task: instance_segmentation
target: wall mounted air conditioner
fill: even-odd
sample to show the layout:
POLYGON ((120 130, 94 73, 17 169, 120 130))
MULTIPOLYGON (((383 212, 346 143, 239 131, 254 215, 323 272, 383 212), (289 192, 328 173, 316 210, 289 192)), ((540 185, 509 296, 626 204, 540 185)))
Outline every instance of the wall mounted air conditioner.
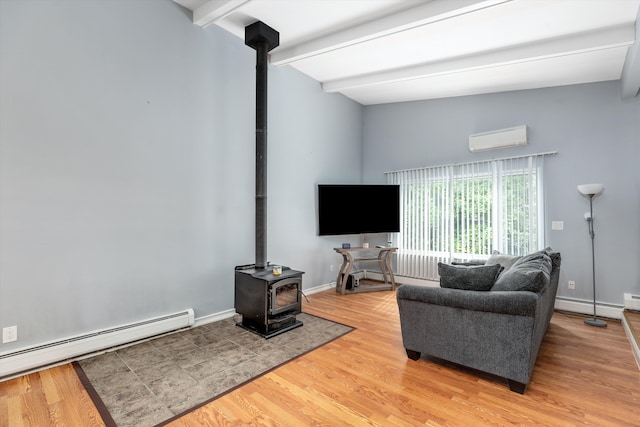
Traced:
POLYGON ((526 125, 475 134, 469 136, 469 148, 471 152, 475 152, 526 145, 527 145, 527 132, 526 125))

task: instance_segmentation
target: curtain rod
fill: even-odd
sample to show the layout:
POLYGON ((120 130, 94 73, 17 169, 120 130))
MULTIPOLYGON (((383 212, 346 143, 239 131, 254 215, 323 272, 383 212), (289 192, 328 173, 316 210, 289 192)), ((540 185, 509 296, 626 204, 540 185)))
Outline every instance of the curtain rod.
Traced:
POLYGON ((435 168, 455 166, 463 166, 477 163, 486 162, 506 160, 510 160, 522 158, 541 156, 554 155, 558 154, 558 151, 549 151, 540 153, 516 156, 510 157, 494 158, 485 160, 480 160, 472 162, 458 163, 442 165, 428 166, 398 170, 394 171, 384 172, 385 175, 403 172, 408 172, 426 169, 435 168))

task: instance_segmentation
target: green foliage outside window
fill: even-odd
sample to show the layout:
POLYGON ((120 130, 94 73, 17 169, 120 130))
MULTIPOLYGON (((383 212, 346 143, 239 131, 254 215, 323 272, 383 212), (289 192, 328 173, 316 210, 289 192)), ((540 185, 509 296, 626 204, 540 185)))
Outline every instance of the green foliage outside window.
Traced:
POLYGON ((530 204, 536 204, 535 176, 531 180, 528 175, 520 174, 503 175, 499 181, 500 194, 494 194, 493 178, 489 176, 471 179, 457 178, 451 183, 448 179, 434 180, 409 184, 405 185, 405 227, 412 232, 406 233, 404 248, 426 251, 434 253, 452 253, 468 255, 490 255, 494 249, 501 248, 502 252, 518 255, 529 253, 532 249, 530 236, 537 236, 537 221, 530 219, 530 204), (501 244, 495 243, 494 229, 497 225, 500 229, 501 244))

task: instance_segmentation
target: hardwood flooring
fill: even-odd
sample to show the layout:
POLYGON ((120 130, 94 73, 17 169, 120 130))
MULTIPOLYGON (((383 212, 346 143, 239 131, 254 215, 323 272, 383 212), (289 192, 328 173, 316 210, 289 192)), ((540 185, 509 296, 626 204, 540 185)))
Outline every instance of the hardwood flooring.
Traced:
MULTIPOLYGON (((338 296, 333 289, 309 296, 311 303, 304 303, 304 311, 359 328, 353 332, 281 367, 258 379, 171 423, 171 427, 200 426, 302 426, 306 425, 435 426, 465 425, 640 426, 640 374, 620 321, 610 320, 608 328, 596 328, 585 325, 581 316, 556 312, 543 342, 529 387, 524 395, 511 392, 504 381, 465 369, 427 360, 412 361, 407 358, 402 345, 395 294, 391 291, 338 296)), ((103 426, 96 411, 69 364, 0 383, 0 426, 103 426)))
POLYGON ((632 332, 634 338, 636 342, 640 345, 640 311, 625 310, 624 315, 625 315, 630 328, 632 332))
POLYGON ((104 426, 103 422, 87 392, 83 388, 73 368, 69 363, 61 366, 45 370, 0 383, 0 427, 19 427, 74 426, 90 427, 104 426))

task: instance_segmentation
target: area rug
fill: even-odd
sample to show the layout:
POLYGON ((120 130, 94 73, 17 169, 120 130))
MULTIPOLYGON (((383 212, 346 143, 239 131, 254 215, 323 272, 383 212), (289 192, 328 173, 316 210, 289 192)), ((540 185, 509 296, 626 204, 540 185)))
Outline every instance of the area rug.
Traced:
POLYGON ((266 340, 258 335, 236 326, 234 319, 226 319, 162 337, 86 359, 74 363, 77 374, 94 402, 107 426, 142 427, 158 426, 187 413, 280 366, 353 330, 351 327, 302 312, 297 318, 303 322, 303 326, 266 340))

